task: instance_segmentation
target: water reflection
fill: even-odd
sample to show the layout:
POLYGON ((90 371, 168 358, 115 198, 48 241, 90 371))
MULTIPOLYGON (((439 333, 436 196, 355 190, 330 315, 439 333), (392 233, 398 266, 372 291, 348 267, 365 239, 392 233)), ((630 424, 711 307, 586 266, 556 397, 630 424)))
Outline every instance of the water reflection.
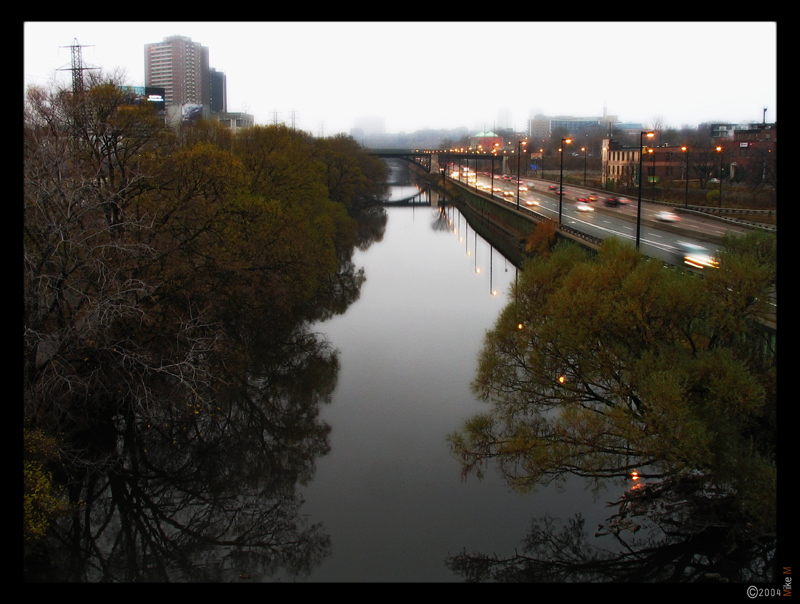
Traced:
POLYGON ((345 313, 315 326, 339 351, 340 376, 330 404, 321 408, 321 419, 331 426, 329 454, 318 459, 315 477, 302 491, 308 518, 324 524, 331 538, 331 553, 309 574, 307 581, 458 581, 460 577, 444 564, 447 556, 462 549, 512 552, 534 514, 558 508, 569 512, 586 511, 593 497, 570 483, 532 497, 513 492, 497 477, 461 482, 459 463, 451 457, 445 436, 484 406, 469 389, 484 334, 494 323, 511 292, 517 268, 476 232, 456 206, 439 204, 428 207, 390 207, 384 240, 353 259, 364 268, 366 279, 359 299, 345 313))
POLYGON ((776 540, 773 536, 737 534, 729 520, 736 515, 735 503, 710 496, 705 480, 689 477, 675 480, 636 484, 608 506, 618 510, 594 531, 587 531, 585 518, 579 513, 567 519, 546 515, 535 520, 513 555, 502 557, 494 554, 462 552, 447 559, 447 566, 470 582, 605 583, 679 582, 684 583, 774 583, 777 578, 775 559, 776 540))
MULTIPOLYGON (((313 478, 318 458, 329 451, 330 426, 320 420, 320 407, 328 403, 338 380, 339 364, 337 352, 323 336, 310 330, 310 321, 332 317, 357 300, 364 277, 350 258, 342 258, 339 272, 331 277, 322 295, 300 316, 266 315, 239 317, 217 358, 213 408, 163 404, 171 395, 169 389, 152 389, 151 413, 146 420, 129 411, 105 420, 97 419, 90 435, 94 460, 85 455, 66 461, 61 478, 68 488, 74 512, 55 521, 47 559, 26 559, 27 581, 122 582, 218 582, 268 580, 302 577, 330 553, 331 540, 321 523, 311 523, 301 512, 303 500, 296 489, 313 478)), ((380 210, 362 227, 361 248, 382 237, 386 216, 380 210)))

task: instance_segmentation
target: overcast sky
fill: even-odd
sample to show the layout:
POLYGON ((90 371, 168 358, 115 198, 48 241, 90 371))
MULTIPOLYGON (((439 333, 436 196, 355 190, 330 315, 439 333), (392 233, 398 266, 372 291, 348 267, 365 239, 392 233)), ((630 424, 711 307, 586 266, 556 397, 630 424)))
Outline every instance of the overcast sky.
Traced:
POLYGON ((46 85, 54 80, 70 85, 71 49, 76 40, 82 47, 83 65, 108 71, 123 70, 130 85, 144 85, 144 46, 172 35, 187 36, 209 48, 210 66, 227 75, 228 111, 253 113, 257 124, 271 124, 275 118, 318 136, 349 132, 357 118, 382 117, 387 133, 465 126, 474 131, 499 127, 506 111, 514 128, 521 131, 534 111, 548 115, 599 116, 605 111, 623 121, 651 125, 656 120, 668 128, 707 122, 761 122, 765 106, 767 122, 777 122, 777 23, 771 22, 486 22, 24 22, 24 84, 46 85))

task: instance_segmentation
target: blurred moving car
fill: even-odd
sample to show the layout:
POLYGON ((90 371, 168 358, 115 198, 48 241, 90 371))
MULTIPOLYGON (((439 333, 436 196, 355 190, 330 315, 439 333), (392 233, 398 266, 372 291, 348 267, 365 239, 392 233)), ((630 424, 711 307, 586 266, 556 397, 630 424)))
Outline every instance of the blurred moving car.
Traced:
POLYGON ((538 200, 532 199, 526 199, 525 201, 526 205, 532 206, 533 205, 538 206, 540 205, 538 200))
POLYGON ((594 211, 594 208, 586 202, 584 201, 579 201, 576 205, 576 209, 579 211, 594 211))
POLYGON ((611 207, 615 207, 619 206, 619 198, 615 197, 607 197, 605 201, 605 205, 611 207))
POLYGON ((689 266, 700 269, 707 268, 719 268, 719 262, 708 249, 702 246, 685 242, 678 242, 679 256, 683 263, 689 266))
POLYGON ((656 220, 664 222, 674 222, 679 220, 681 218, 673 212, 667 211, 658 211, 655 216, 656 220))

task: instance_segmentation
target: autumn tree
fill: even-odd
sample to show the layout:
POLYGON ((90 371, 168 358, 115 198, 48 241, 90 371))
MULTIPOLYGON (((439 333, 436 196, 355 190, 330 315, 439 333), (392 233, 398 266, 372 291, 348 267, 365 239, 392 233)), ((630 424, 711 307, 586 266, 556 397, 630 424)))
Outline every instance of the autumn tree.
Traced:
MULTIPOLYGON (((345 261, 359 239, 357 219, 348 214, 349 198, 332 199, 315 143, 308 135, 283 128, 254 128, 234 138, 211 123, 175 131, 114 80, 95 79, 81 96, 65 91, 30 88, 24 107, 23 338, 24 414, 30 428, 58 438, 61 456, 76 468, 100 467, 118 458, 117 441, 121 428, 155 417, 186 415, 212 407, 223 385, 221 367, 246 354, 247 341, 255 329, 263 336, 288 329, 299 312, 305 320, 320 316, 330 304, 347 304, 363 278, 345 261)), ((367 195, 373 185, 363 181, 350 194, 367 195)))
POLYGON ((493 330, 487 334, 473 387, 478 396, 491 404, 491 409, 472 418, 448 438, 466 476, 495 464, 512 486, 523 491, 571 476, 585 477, 598 487, 626 477, 635 469, 646 479, 675 481, 682 476, 702 476, 711 491, 734 493, 740 517, 767 532, 775 528, 775 423, 774 354, 765 354, 758 323, 775 285, 775 243, 773 237, 753 235, 741 240, 729 240, 720 268, 704 277, 643 258, 630 246, 613 239, 604 242, 595 259, 573 245, 559 245, 549 258, 535 257, 529 262, 493 330))

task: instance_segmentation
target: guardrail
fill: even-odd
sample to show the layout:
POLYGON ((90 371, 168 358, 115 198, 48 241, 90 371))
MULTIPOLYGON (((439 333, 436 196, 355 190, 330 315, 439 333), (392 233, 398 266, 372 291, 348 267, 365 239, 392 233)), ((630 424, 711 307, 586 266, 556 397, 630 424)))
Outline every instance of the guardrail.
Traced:
POLYGON ((528 216, 535 223, 549 221, 553 223, 556 230, 566 236, 586 243, 592 246, 600 246, 602 239, 588 234, 567 225, 560 224, 545 216, 529 208, 517 205, 516 201, 512 201, 502 197, 496 196, 453 179, 448 179, 448 181, 462 188, 471 194, 482 198, 498 205, 528 216))

